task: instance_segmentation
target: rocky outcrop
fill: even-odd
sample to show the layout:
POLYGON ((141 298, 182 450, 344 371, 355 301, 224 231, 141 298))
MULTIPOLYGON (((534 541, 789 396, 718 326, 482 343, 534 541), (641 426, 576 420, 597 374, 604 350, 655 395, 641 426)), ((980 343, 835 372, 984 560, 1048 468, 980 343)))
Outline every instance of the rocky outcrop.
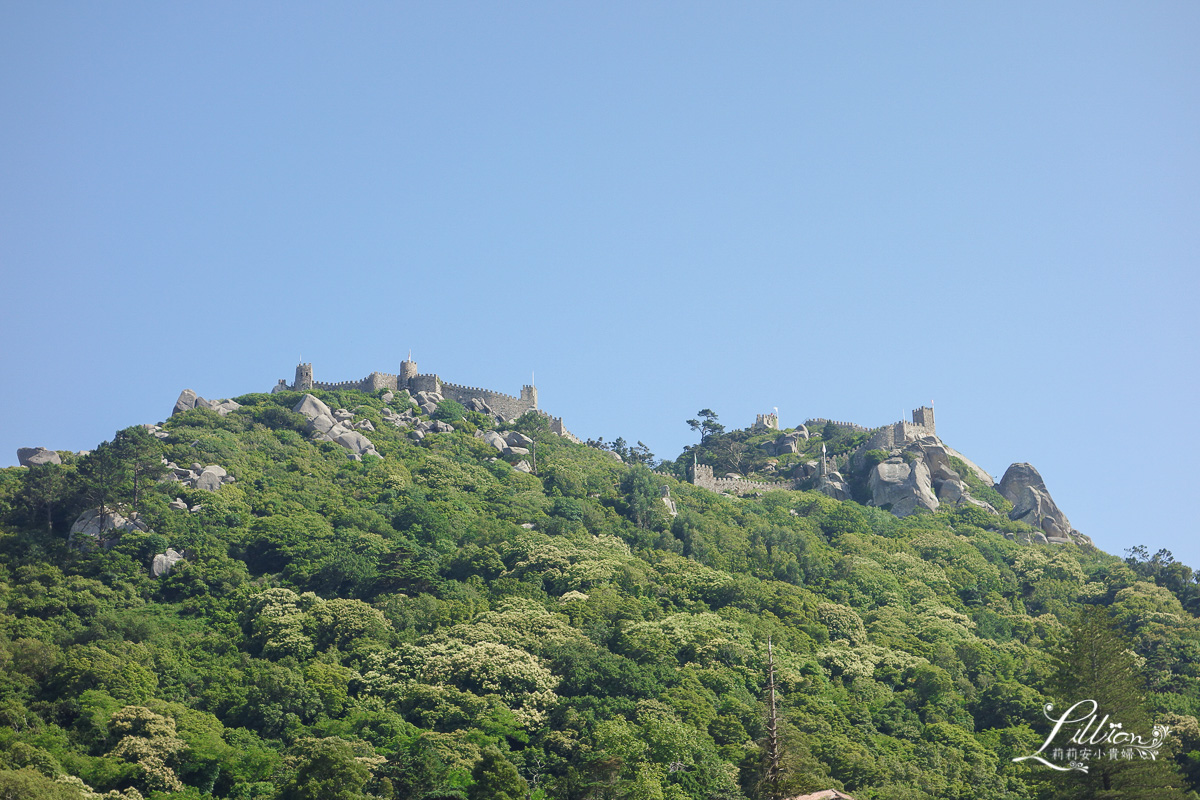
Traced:
POLYGON ((842 475, 836 471, 832 471, 824 475, 819 477, 815 486, 814 490, 824 494, 836 500, 843 501, 851 499, 851 495, 849 487, 842 475))
MULTIPOLYGON (((362 434, 362 430, 374 431, 373 427, 368 420, 354 421, 355 414, 345 409, 332 410, 323 401, 311 394, 306 394, 295 405, 292 410, 309 418, 308 431, 314 440, 333 442, 347 449, 352 458, 359 460, 365 455, 379 455, 372 442, 362 434)), ((397 415, 389 409, 384 418, 394 421, 397 415)))
POLYGON ((77 537, 88 537, 102 544, 119 538, 123 533, 135 530, 145 532, 149 531, 148 526, 138 518, 137 513, 131 513, 128 518, 111 509, 92 508, 84 511, 77 517, 70 530, 68 540, 73 542, 77 537))
POLYGON ((1072 534, 1078 535, 1050 495, 1041 476, 1033 466, 1027 463, 1015 463, 1010 466, 997 486, 999 493, 1015 505, 1009 513, 1010 519, 1025 522, 1044 531, 1046 539, 1051 542, 1073 542, 1072 534))
POLYGON ((232 400, 211 401, 199 396, 192 389, 185 389, 180 394, 172 411, 172 416, 197 408, 205 408, 215 411, 222 416, 241 408, 241 405, 232 400))
POLYGON ((164 553, 156 554, 153 558, 150 570, 150 574, 152 578, 160 578, 169 574, 172 570, 175 564, 185 559, 185 553, 181 553, 169 547, 164 553))
POLYGON ((17 453, 19 465, 23 467, 29 467, 38 466, 46 464, 61 464, 61 458, 57 452, 43 447, 36 447, 32 448, 18 448, 17 453))
POLYGON ((677 507, 670 494, 669 486, 664 484, 662 487, 662 500, 670 516, 675 517, 678 515, 677 507))
POLYGON ((323 401, 311 394, 305 394, 292 408, 293 412, 299 413, 307 417, 311 420, 321 416, 333 419, 333 412, 323 401))
POLYGON ((223 484, 235 482, 236 479, 223 468, 217 465, 209 465, 205 466, 198 463, 193 463, 190 468, 179 467, 176 463, 163 461, 168 471, 161 481, 179 481, 189 488, 198 489, 215 493, 223 484))
POLYGON ((808 439, 808 431, 802 426, 799 430, 781 434, 772 441, 766 441, 757 446, 768 455, 772 456, 798 453, 800 448, 799 442, 808 439))
POLYGON ((871 505, 888 508, 897 516, 904 517, 914 513, 919 507, 933 511, 939 507, 939 501, 933 491, 929 469, 921 459, 914 459, 910 464, 900 457, 894 457, 872 467, 869 479, 869 486, 872 496, 871 505))

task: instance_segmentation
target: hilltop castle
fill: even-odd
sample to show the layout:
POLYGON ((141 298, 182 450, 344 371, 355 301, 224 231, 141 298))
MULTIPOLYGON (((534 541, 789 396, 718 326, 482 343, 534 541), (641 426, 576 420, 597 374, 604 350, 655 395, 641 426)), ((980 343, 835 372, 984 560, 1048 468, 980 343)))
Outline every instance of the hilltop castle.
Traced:
MULTIPOLYGON (((530 411, 538 411, 538 395, 535 385, 523 385, 518 397, 482 388, 465 386, 442 381, 437 374, 421 374, 411 356, 401 362, 399 375, 374 371, 361 380, 333 383, 314 381, 312 363, 299 363, 296 368, 294 382, 289 385, 285 379, 280 379, 272 391, 345 390, 349 389, 370 393, 385 389, 408 392, 414 395, 420 392, 436 393, 447 399, 466 405, 472 400, 478 400, 486 404, 493 414, 507 421, 515 419, 530 411)), ((561 418, 546 416, 550 419, 552 431, 569 438, 574 438, 563 426, 561 418)))
MULTIPOLYGON (((804 429, 815 429, 827 425, 871 434, 854 452, 876 449, 889 450, 903 446, 925 436, 936 436, 934 409, 928 405, 912 410, 912 422, 902 421, 872 429, 853 423, 817 418, 807 419, 804 429)), ((740 477, 716 477, 712 467, 695 462, 689 468, 690 483, 713 491, 736 494, 796 488, 805 481, 799 478, 793 481, 756 481, 740 477)), ((815 473, 818 479, 838 474, 836 458, 825 455, 824 448, 815 473)), ((758 414, 752 431, 779 430, 778 414, 758 414)), ((806 431, 803 438, 809 437, 806 431)))

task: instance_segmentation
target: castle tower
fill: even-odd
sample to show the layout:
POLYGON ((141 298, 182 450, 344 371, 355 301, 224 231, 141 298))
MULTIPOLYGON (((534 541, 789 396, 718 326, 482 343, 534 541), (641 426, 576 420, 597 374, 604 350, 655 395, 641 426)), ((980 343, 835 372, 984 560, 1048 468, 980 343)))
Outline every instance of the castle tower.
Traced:
POLYGON ((313 372, 311 363, 302 363, 297 366, 295 374, 295 381, 293 387, 294 390, 311 390, 313 387, 313 372))
POLYGON ((923 406, 912 411, 913 424, 926 428, 930 434, 936 435, 934 410, 932 406, 923 406))
POLYGON ((521 390, 520 395, 521 400, 531 403, 533 409, 538 409, 538 399, 536 387, 532 385, 524 385, 521 390))
POLYGON ((778 414, 777 413, 757 414, 753 430, 779 430, 778 414))
POLYGON ((408 359, 402 361, 400 367, 400 373, 398 377, 398 389, 405 389, 409 388, 409 382, 418 375, 418 370, 416 362, 411 359, 411 352, 410 350, 408 359))

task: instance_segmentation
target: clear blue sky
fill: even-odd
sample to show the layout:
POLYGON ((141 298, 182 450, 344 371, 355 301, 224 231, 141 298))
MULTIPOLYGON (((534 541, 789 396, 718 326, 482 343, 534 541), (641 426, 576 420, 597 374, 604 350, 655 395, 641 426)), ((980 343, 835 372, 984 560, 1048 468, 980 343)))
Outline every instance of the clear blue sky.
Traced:
POLYGON ((1011 461, 1033 462, 1073 524, 1113 554, 1140 543, 1200 567, 1195 484, 1200 192, 1200 4, 1180 3, 350 3, 6 3, 0 6, 0 420, 0 464, 14 464, 17 446, 87 449, 125 425, 163 420, 184 386, 212 398, 268 389, 303 357, 324 381, 395 371, 410 347, 421 368, 449 380, 516 393, 535 369, 542 404, 581 436, 644 440, 659 456, 674 456, 693 437, 683 421, 709 406, 732 428, 777 405, 786 426, 816 415, 883 425, 934 399, 942 437, 999 477, 1011 461))

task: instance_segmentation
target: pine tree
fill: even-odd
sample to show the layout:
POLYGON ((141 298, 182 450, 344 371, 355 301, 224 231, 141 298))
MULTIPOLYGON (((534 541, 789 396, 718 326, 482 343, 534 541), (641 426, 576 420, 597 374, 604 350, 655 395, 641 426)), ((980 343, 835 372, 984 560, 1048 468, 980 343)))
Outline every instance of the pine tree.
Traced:
MULTIPOLYGON (((1142 689, 1144 683, 1129 645, 1115 626, 1108 611, 1100 607, 1087 607, 1080 614, 1054 655, 1054 677, 1051 683, 1055 712, 1063 712, 1081 700, 1093 700, 1098 704, 1097 720, 1102 721, 1105 715, 1125 731, 1149 738, 1153 726, 1142 689)), ((1101 745, 1104 755, 1086 762, 1088 772, 1038 772, 1046 780, 1047 796, 1060 800, 1115 800, 1135 797, 1141 800, 1184 800, 1183 779, 1165 747, 1156 760, 1108 758, 1108 745, 1101 745)), ((1070 734, 1065 726, 1056 739, 1066 748, 1070 734)))

